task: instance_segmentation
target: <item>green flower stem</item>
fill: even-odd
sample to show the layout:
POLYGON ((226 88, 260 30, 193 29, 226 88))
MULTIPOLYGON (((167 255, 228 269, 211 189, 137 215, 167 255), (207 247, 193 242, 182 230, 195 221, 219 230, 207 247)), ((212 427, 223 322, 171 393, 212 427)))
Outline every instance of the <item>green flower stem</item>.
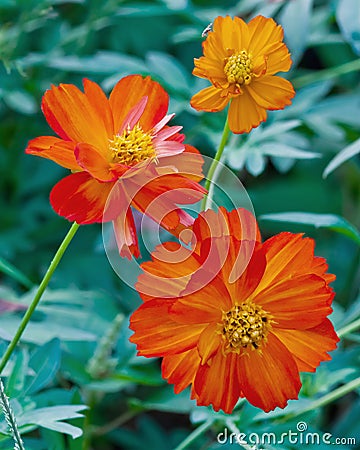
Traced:
MULTIPOLYGON (((227 142, 230 134, 230 129, 228 123, 228 119, 226 119, 220 144, 217 151, 214 159, 213 160, 209 169, 205 183, 205 190, 209 191, 216 168, 220 160, 227 142)), ((209 194, 205 195, 202 201, 200 210, 202 211, 206 208, 207 202, 211 199, 209 194)))
POLYGON ((74 222, 57 251, 49 266, 47 271, 38 288, 35 295, 20 324, 15 335, 2 358, 0 364, 0 374, 1 374, 13 352, 34 312, 47 286, 64 253, 74 236, 80 225, 74 222))
POLYGON ((25 275, 14 266, 12 264, 0 257, 0 271, 11 277, 28 289, 32 289, 33 285, 32 281, 28 279, 25 275))
POLYGON ((356 320, 345 326, 339 330, 338 329, 337 333, 340 338, 360 328, 360 318, 356 320))
POLYGON ((360 377, 359 377, 351 381, 327 394, 312 402, 304 409, 300 409, 298 412, 291 414, 292 418, 302 414, 309 411, 314 410, 318 408, 323 407, 332 402, 342 397, 360 387, 360 377))
POLYGON ((320 81, 323 81, 335 78, 339 76, 360 70, 360 59, 356 59, 338 66, 303 75, 293 79, 292 82, 295 88, 299 88, 312 83, 320 81))
POLYGON ((183 450, 189 446, 191 444, 200 436, 208 430, 212 425, 215 419, 211 418, 198 427, 185 439, 174 449, 177 450, 183 450))

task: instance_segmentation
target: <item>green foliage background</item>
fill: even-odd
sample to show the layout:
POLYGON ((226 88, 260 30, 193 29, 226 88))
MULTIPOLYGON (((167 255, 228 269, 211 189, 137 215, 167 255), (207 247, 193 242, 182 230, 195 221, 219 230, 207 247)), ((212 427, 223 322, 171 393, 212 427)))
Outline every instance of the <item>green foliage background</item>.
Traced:
MULTIPOLYGON (((171 98, 170 112, 176 112, 175 122, 184 126, 187 142, 197 146, 203 154, 213 157, 220 139, 226 113, 200 114, 190 108, 189 99, 207 83, 192 76, 193 58, 201 55, 201 31, 218 15, 239 15, 247 20, 257 14, 272 16, 285 28, 285 39, 292 53, 294 65, 287 77, 294 83, 297 94, 292 106, 282 111, 270 113, 268 121, 249 135, 233 137, 226 150, 225 161, 246 187, 254 206, 264 237, 285 230, 304 233, 316 239, 316 253, 327 258, 331 272, 338 276, 334 286, 337 293, 332 319, 338 331, 360 317, 359 279, 360 211, 359 155, 360 149, 360 13, 358 0, 244 0, 240 1, 186 0, 130 1, 108 0, 0 0, 0 238, 0 353, 4 350, 50 261, 68 228, 67 222, 52 211, 48 198, 51 188, 67 172, 53 162, 23 154, 27 141, 36 136, 52 134, 40 110, 41 97, 51 84, 72 83, 80 86, 83 77, 99 82, 107 93, 121 77, 133 73, 149 74, 166 88, 171 98), (335 160, 324 174, 326 167, 336 155, 335 160)), ((289 403, 285 410, 265 414, 247 404, 239 406, 232 416, 212 412, 211 408, 196 407, 186 392, 176 396, 161 378, 158 361, 136 357, 134 345, 130 345, 127 316, 140 302, 138 295, 121 281, 112 270, 104 252, 100 226, 82 226, 63 258, 39 307, 4 375, 5 385, 27 450, 134 449, 211 449, 233 447, 217 444, 216 435, 226 427, 235 432, 255 433, 295 430, 299 420, 306 422, 310 431, 357 438, 357 445, 345 444, 341 448, 360 448, 360 388, 322 407, 313 403, 338 387, 360 376, 359 334, 355 331, 345 334, 331 361, 321 365, 316 374, 304 375, 300 401, 289 403)), ((4 419, 0 424, 0 449, 14 448, 4 419)), ((238 194, 229 183, 227 190, 235 199, 238 194)), ((285 444, 280 448, 301 448, 300 444, 285 444)), ((306 447, 326 448, 325 444, 306 447)))

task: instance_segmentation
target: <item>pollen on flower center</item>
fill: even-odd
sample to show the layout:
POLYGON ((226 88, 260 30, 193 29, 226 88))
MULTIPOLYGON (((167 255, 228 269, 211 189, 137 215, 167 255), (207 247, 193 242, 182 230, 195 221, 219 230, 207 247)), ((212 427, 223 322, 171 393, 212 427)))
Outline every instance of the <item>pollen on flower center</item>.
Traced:
POLYGON ((233 83, 241 85, 247 85, 251 82, 253 73, 252 70, 253 70, 252 55, 245 50, 242 50, 241 52, 233 54, 229 58, 225 59, 225 63, 224 70, 226 76, 229 83, 233 83))
POLYGON ((144 132, 140 125, 136 124, 132 129, 126 128, 121 135, 115 135, 113 139, 109 141, 109 147, 112 153, 112 158, 113 162, 131 166, 135 165, 140 162, 149 159, 156 159, 156 152, 153 144, 151 135, 144 132))
POLYGON ((237 305, 222 314, 221 333, 225 342, 225 353, 234 352, 239 354, 241 350, 251 346, 254 349, 259 349, 263 341, 266 342, 266 338, 271 325, 272 317, 259 306, 251 302, 244 302, 239 305, 237 305))

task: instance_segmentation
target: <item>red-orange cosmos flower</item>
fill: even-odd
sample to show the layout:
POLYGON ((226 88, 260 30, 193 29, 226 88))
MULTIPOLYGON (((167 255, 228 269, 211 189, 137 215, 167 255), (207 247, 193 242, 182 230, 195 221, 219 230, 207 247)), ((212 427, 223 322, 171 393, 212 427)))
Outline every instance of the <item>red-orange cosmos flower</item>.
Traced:
POLYGON ((220 207, 219 213, 209 210, 198 217, 193 224, 193 250, 181 247, 174 243, 168 243, 154 252, 152 261, 142 264, 144 273, 140 276, 136 287, 145 302, 131 317, 130 327, 135 333, 130 340, 137 344, 138 354, 148 357, 162 357, 162 376, 175 385, 176 394, 192 384, 192 398, 196 399, 198 405, 213 405, 214 409, 231 413, 239 398, 246 397, 250 403, 266 411, 286 406, 288 400, 297 398, 301 386, 299 371, 313 372, 321 361, 331 359, 327 353, 335 348, 338 338, 327 316, 332 312, 331 305, 334 294, 328 284, 336 278, 327 272, 325 259, 314 256, 314 240, 284 231, 262 243, 254 217, 244 210, 227 211, 220 207))
POLYGON ((56 184, 50 195, 51 204, 58 214, 80 224, 86 224, 113 220, 117 242, 122 256, 139 255, 136 231, 130 205, 145 213, 149 204, 165 193, 174 192, 174 196, 168 195, 158 202, 158 208, 153 207, 151 217, 167 229, 176 233, 193 222, 191 217, 175 205, 193 203, 201 199, 205 190, 197 183, 202 177, 201 171, 202 159, 196 148, 183 144, 184 136, 179 133, 181 126, 166 126, 175 114, 167 115, 169 99, 163 88, 149 77, 144 78, 139 75, 132 75, 122 79, 117 83, 108 100, 99 85, 87 79, 84 80, 84 93, 72 84, 61 84, 57 87, 53 86, 43 96, 42 109, 48 123, 59 137, 43 136, 34 139, 29 142, 26 152, 52 160, 73 172, 56 184), (114 194, 112 204, 109 208, 110 193, 114 194), (116 184, 116 192, 112 190, 116 184))
POLYGON ((194 60, 195 66, 193 74, 199 77, 208 79, 212 84, 192 97, 191 102, 192 107, 196 109, 211 112, 223 110, 230 101, 228 116, 229 126, 232 132, 237 133, 248 132, 266 119, 267 115, 266 110, 275 110, 282 109, 291 103, 291 98, 295 95, 294 90, 290 82, 273 74, 289 71, 292 62, 287 48, 283 41, 283 29, 271 19, 258 15, 247 24, 240 18, 216 17, 213 26, 213 31, 209 33, 203 44, 203 56, 194 60))

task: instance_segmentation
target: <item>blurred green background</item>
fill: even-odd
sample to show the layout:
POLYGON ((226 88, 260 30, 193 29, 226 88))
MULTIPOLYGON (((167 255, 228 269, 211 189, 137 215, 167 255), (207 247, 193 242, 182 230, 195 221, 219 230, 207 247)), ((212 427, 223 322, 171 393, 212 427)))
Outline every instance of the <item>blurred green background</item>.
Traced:
MULTIPOLYGON (((97 81, 107 93, 121 77, 133 73, 149 74, 163 85, 171 96, 170 111, 177 113, 174 122, 183 126, 187 140, 205 155, 214 156, 223 128, 226 113, 204 114, 192 110, 189 104, 190 97, 208 83, 192 76, 193 58, 201 55, 202 30, 219 15, 238 15, 247 20, 258 14, 274 17, 285 28, 285 40, 292 54, 293 66, 287 77, 294 83, 297 93, 292 105, 283 111, 270 113, 268 121, 246 136, 233 136, 226 150, 224 161, 244 185, 253 203, 264 237, 285 230, 304 233, 316 239, 316 253, 327 258, 332 272, 338 276, 334 286, 337 293, 334 320, 339 329, 360 315, 359 285, 360 167, 358 154, 360 150, 360 10, 358 0, 244 0, 240 1, 184 0, 119 1, 109 0, 0 0, 0 269, 0 322, 1 350, 6 349, 6 340, 17 327, 22 313, 21 307, 32 301, 32 284, 38 284, 69 226, 66 220, 56 215, 49 204, 49 193, 54 184, 66 174, 66 170, 49 161, 23 154, 27 142, 36 136, 53 134, 40 111, 41 97, 51 84, 72 83, 80 87, 84 77, 97 81), (331 160, 338 154, 344 155, 331 173, 324 178, 324 171, 331 160), (289 212, 313 213, 317 216, 271 217, 265 215, 289 212), (11 311, 7 302, 15 303, 20 311, 11 311), (351 159, 345 156, 350 145, 351 159)), ((128 343, 127 316, 140 302, 138 295, 124 284, 111 269, 103 248, 101 226, 83 226, 66 253, 20 346, 5 374, 7 393, 12 399, 27 449, 111 449, 176 448, 198 426, 213 418, 211 427, 185 449, 227 448, 216 443, 216 433, 224 428, 225 415, 214 415, 209 408, 196 408, 186 392, 178 396, 161 379, 158 361, 135 358, 135 348, 128 343), (73 418, 78 404, 91 406, 85 418, 73 418), (41 408, 62 405, 66 409, 41 412, 41 408), (76 436, 78 427, 86 430, 85 435, 74 440, 68 435, 76 436)), ((333 361, 321 366, 316 375, 305 375, 301 400, 290 406, 299 412, 308 401, 360 375, 359 335, 352 333, 334 354, 333 361)), ((313 429, 345 436, 356 435, 360 446, 358 417, 360 412, 359 395, 351 394, 328 407, 301 416, 313 429)), ((233 423, 243 431, 280 430, 295 426, 297 420, 287 416, 279 420, 275 414, 261 415, 257 409, 247 405, 234 414, 233 423)), ((0 449, 13 448, 3 421, 0 431, 0 449)), ((233 199, 239 195, 230 181, 219 178, 233 199)), ((216 199, 219 204, 227 204, 219 192, 216 199)))

